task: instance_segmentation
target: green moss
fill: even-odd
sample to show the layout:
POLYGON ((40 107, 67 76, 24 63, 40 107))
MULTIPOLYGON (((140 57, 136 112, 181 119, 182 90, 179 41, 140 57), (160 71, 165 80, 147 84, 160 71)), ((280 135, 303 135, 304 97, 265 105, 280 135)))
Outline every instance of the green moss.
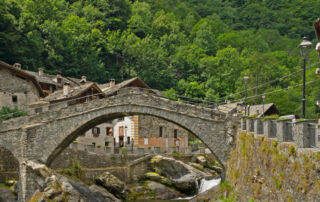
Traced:
POLYGON ((273 147, 276 148, 278 144, 278 141, 277 140, 273 140, 272 143, 273 147))
POLYGON ((263 120, 272 119, 278 119, 279 117, 279 115, 277 114, 272 114, 274 115, 270 115, 263 117, 263 120))
POLYGON ((182 154, 178 152, 174 151, 173 153, 173 157, 176 158, 181 158, 182 156, 182 154))
POLYGON ((289 156, 291 156, 295 157, 296 155, 296 153, 295 146, 290 146, 289 149, 289 156))

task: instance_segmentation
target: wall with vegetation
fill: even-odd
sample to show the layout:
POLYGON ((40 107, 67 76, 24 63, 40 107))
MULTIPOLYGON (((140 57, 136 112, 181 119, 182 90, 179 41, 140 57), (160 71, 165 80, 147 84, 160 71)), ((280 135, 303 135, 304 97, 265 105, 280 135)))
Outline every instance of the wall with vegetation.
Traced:
POLYGON ((232 188, 228 189, 229 197, 235 200, 248 201, 252 199, 255 201, 320 201, 320 152, 312 149, 298 149, 291 143, 279 143, 274 139, 267 139, 262 136, 253 137, 254 135, 243 133, 238 136, 236 146, 232 152, 228 165, 227 172, 227 182, 232 188))

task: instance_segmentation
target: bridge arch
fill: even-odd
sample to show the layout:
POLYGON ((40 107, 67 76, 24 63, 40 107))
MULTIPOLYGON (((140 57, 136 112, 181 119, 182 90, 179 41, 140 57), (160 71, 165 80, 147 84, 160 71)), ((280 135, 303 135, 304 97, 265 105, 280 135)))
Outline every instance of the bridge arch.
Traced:
MULTIPOLYGON (((213 143, 210 137, 221 134, 222 130, 224 133, 224 121, 212 121, 186 115, 183 116, 179 114, 154 107, 133 105, 127 104, 129 105, 116 106, 105 108, 98 111, 92 112, 80 117, 74 117, 77 121, 65 121, 68 123, 51 123, 61 129, 56 134, 55 144, 47 148, 48 153, 42 156, 42 160, 49 166, 58 155, 73 141, 80 135, 84 133, 91 128, 102 123, 124 116, 137 115, 148 115, 157 117, 173 123, 185 129, 203 141, 222 164, 221 156, 217 155, 215 147, 219 147, 220 143, 212 144, 213 143)), ((47 145, 46 140, 43 141, 44 145, 47 145)))

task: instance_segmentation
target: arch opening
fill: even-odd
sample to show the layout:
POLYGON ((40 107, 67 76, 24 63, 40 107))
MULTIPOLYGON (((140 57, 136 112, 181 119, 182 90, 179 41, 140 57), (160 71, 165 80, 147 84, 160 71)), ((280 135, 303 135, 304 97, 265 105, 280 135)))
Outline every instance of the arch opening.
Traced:
MULTIPOLYGON (((112 120, 116 120, 123 117, 134 116, 149 116, 158 118, 167 122, 175 125, 181 128, 200 140, 201 144, 205 146, 206 148, 210 150, 211 153, 214 157, 219 163, 222 167, 224 170, 225 168, 223 164, 217 156, 211 149, 207 144, 207 142, 203 141, 203 140, 200 135, 196 134, 192 129, 168 118, 167 117, 157 116, 153 114, 144 113, 130 112, 121 112, 123 113, 118 113, 106 114, 96 117, 86 121, 70 133, 65 136, 64 138, 57 146, 49 156, 46 161, 46 165, 50 166, 53 162, 63 151, 66 148, 71 144, 73 144, 76 139, 83 134, 85 134, 87 131, 92 130, 95 126, 110 122, 112 122, 112 120)), ((173 129, 172 134, 174 139, 175 133, 173 129)), ((160 130, 160 125, 159 128, 159 134, 161 129, 160 130)), ((107 145, 102 145, 103 147, 107 145)), ((173 145, 175 144, 173 141, 173 145)), ((99 145, 94 145, 97 146, 99 145)))
POLYGON ((4 147, 0 147, 0 197, 0 201, 14 201, 18 199, 18 188, 17 190, 19 178, 19 162, 17 158, 15 157, 13 153, 4 147))

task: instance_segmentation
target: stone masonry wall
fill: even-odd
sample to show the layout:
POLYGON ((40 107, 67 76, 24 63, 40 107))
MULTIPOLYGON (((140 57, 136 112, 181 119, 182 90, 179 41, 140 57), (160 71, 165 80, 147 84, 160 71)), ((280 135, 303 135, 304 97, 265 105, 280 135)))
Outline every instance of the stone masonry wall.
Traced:
MULTIPOLYGON (((173 147, 174 145, 174 131, 176 128, 177 132, 177 137, 180 139, 181 143, 180 148, 186 147, 187 149, 188 145, 188 136, 189 132, 181 127, 175 124, 159 118, 153 116, 145 115, 140 115, 139 118, 139 138, 151 138, 149 137, 159 138, 159 131, 159 127, 163 127, 163 131, 162 138, 168 138, 168 145, 163 145, 161 146, 173 147)), ((159 146, 157 145, 149 145, 152 146, 159 146)))
POLYGON ((3 69, 0 68, 1 73, 0 74, 0 110, 3 106, 12 107, 10 108, 17 107, 21 109, 25 109, 26 108, 28 104, 35 102, 39 100, 39 93, 38 91, 32 82, 18 77, 12 74, 10 71, 3 69), (13 103, 12 96, 17 96, 17 102, 13 103))
POLYGON ((237 138, 237 143, 235 148, 231 152, 226 175, 226 179, 233 189, 233 198, 237 201, 248 201, 252 199, 256 201, 320 201, 320 154, 319 150, 308 148, 296 148, 295 144, 287 142, 280 143, 275 139, 262 136, 255 136, 252 134, 240 133, 237 138))
POLYGON ((90 153, 86 151, 74 150, 75 149, 66 148, 53 162, 50 167, 54 169, 61 168, 65 168, 69 166, 70 160, 70 159, 74 159, 79 161, 81 167, 88 168, 104 168, 112 166, 118 166, 126 164, 129 161, 131 161, 141 157, 140 155, 127 155, 125 158, 124 156, 119 154, 107 155, 100 154, 90 153))
POLYGON ((11 180, 13 179, 18 180, 19 178, 19 163, 15 158, 12 153, 5 149, 1 147, 0 148, 0 183, 4 183, 7 180, 11 180))

